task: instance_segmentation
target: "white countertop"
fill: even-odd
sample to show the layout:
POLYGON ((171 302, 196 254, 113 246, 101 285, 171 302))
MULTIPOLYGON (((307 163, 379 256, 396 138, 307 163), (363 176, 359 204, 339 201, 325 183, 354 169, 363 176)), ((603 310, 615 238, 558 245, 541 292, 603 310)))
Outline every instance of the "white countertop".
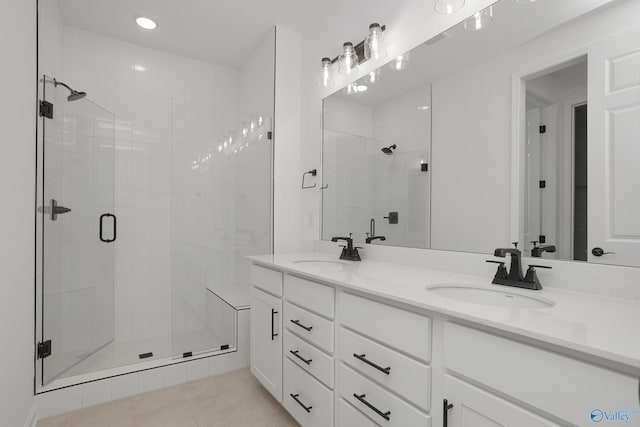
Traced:
POLYGON ((450 316, 605 359, 636 369, 640 369, 640 302, 557 289, 548 287, 536 292, 503 286, 499 289, 511 293, 538 296, 556 302, 554 307, 532 309, 515 309, 465 302, 437 295, 425 290, 425 286, 437 284, 473 284, 495 289, 497 285, 490 284, 492 278, 460 274, 445 271, 367 260, 359 262, 341 261, 345 264, 331 264, 293 263, 300 260, 320 260, 339 261, 337 257, 322 253, 252 256, 248 258, 257 264, 274 268, 348 289, 352 289, 433 312, 450 316))

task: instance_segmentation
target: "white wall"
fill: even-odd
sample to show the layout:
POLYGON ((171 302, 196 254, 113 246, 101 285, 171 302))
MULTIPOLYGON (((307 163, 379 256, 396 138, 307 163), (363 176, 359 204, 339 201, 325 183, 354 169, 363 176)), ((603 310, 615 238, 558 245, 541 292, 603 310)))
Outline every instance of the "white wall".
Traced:
MULTIPOLYGON (((357 43, 365 38, 369 23, 378 22, 387 26, 385 38, 388 48, 387 61, 407 51, 458 22, 465 17, 491 4, 494 0, 480 0, 467 3, 460 12, 450 16, 441 16, 434 13, 432 1, 400 0, 392 2, 384 0, 374 0, 366 2, 366 6, 359 0, 351 0, 332 4, 325 14, 317 17, 315 25, 311 26, 302 35, 304 49, 302 57, 302 98, 301 121, 302 125, 301 142, 301 163, 306 170, 320 167, 321 127, 321 100, 333 91, 338 90, 348 82, 353 81, 382 64, 371 62, 361 66, 356 76, 349 78, 338 78, 334 87, 328 90, 319 88, 316 84, 316 77, 320 67, 320 59, 325 56, 333 57, 339 55, 343 41, 350 41, 357 43)), ((310 251, 312 243, 319 235, 320 190, 307 191, 301 193, 302 210, 299 236, 301 249, 310 251)))
POLYGON ((302 142, 300 130, 301 85, 300 54, 302 47, 300 36, 284 27, 276 26, 276 70, 275 93, 274 154, 274 253, 294 252, 301 248, 299 237, 300 224, 305 222, 309 217, 302 217, 300 207, 300 182, 302 171, 319 167, 313 164, 308 166, 304 163, 300 163, 302 142))
POLYGON ((0 400, 2 407, 0 411, 0 426, 24 426, 33 404, 34 344, 34 244, 35 133, 36 117, 36 1, 8 0, 3 3, 0 18, 0 48, 6 60, 0 71, 0 80, 5 82, 3 91, 5 99, 0 106, 0 127, 2 131, 2 154, 0 158, 0 192, 10 208, 2 211, 0 225, 0 269, 2 276, 0 303, 0 339, 5 350, 0 353, 0 365, 2 369, 0 385, 0 400))

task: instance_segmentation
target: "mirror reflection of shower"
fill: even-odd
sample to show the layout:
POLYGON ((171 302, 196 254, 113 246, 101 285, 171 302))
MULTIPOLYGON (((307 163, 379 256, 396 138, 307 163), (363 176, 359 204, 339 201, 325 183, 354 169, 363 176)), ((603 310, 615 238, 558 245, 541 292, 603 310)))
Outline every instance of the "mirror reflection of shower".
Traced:
POLYGON ((388 147, 384 147, 380 150, 386 155, 391 155, 393 154, 395 149, 397 149, 397 148, 396 144, 394 144, 388 147))
POLYGON ((52 83, 55 87, 62 86, 68 90, 69 90, 70 94, 67 98, 68 102, 71 102, 79 100, 85 98, 87 95, 87 93, 82 91, 78 91, 72 88, 69 85, 54 78, 53 77, 52 81, 48 81, 47 83, 52 83))

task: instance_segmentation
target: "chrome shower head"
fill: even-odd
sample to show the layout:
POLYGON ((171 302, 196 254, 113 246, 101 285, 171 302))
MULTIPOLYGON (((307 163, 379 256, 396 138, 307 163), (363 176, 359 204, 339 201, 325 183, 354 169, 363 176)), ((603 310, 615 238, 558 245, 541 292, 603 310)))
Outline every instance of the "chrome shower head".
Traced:
POLYGON ((390 155, 394 153, 393 149, 394 150, 398 147, 394 144, 388 147, 384 147, 380 150, 385 154, 388 155, 390 155))

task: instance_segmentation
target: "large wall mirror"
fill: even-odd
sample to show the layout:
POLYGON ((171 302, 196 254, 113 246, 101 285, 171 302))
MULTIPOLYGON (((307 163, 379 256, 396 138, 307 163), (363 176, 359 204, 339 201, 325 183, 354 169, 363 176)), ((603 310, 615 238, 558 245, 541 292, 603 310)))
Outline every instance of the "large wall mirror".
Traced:
POLYGON ((516 241, 527 256, 634 266, 640 266, 640 22, 640 3, 636 0, 500 0, 477 16, 468 19, 397 58, 328 97, 323 102, 323 174, 322 239, 353 233, 355 240, 375 244, 487 253, 516 241))

